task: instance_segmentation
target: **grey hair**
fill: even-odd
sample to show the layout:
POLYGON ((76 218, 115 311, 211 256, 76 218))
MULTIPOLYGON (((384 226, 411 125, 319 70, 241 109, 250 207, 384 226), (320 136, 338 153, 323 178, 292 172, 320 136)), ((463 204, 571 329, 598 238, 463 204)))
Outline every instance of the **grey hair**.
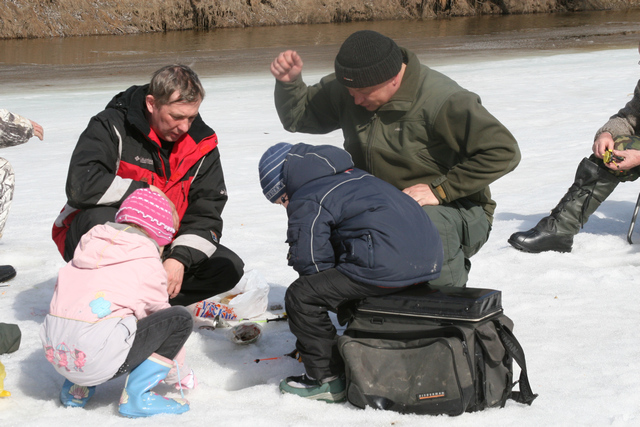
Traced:
POLYGON ((205 92, 197 75, 192 69, 187 66, 178 64, 162 67, 153 74, 149 87, 148 92, 160 106, 169 104, 169 101, 174 92, 179 91, 180 97, 172 102, 179 102, 192 103, 204 100, 205 92))

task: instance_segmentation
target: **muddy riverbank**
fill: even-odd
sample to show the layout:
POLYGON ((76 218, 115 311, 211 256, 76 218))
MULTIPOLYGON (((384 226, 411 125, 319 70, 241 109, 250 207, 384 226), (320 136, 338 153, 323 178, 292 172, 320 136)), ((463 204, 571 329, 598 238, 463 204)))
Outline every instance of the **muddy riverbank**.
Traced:
POLYGON ((96 0, 6 0, 0 4, 0 39, 56 37, 119 34, 133 34, 187 30, 209 30, 219 28, 235 28, 303 24, 341 23, 386 20, 412 20, 467 16, 574 12, 600 10, 625 10, 640 7, 640 0, 411 0, 222 0, 216 1, 204 0, 96 0))

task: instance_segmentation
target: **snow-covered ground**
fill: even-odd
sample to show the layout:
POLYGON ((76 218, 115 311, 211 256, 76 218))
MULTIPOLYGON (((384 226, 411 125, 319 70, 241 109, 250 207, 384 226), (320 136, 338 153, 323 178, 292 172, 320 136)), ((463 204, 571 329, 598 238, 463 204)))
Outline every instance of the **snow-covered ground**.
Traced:
MULTIPOLYGON (((92 115, 101 110, 115 93, 131 85, 146 82, 114 78, 92 86, 89 80, 80 84, 37 85, 33 90, 4 86, 0 95, 0 105, 41 123, 45 129, 45 142, 34 139, 23 146, 4 149, 0 154, 12 163, 16 174, 16 192, 5 232, 0 243, 0 263, 16 266, 18 277, 0 287, 0 321, 19 324, 23 334, 20 350, 0 357, 7 370, 5 385, 12 397, 0 398, 0 422, 1 426, 146 425, 323 426, 334 426, 599 425, 640 425, 640 310, 637 302, 640 265, 640 233, 634 237, 638 245, 628 245, 625 236, 640 187, 637 182, 620 185, 575 239, 573 253, 524 254, 513 249, 505 242, 512 232, 530 228, 554 206, 572 182, 576 166, 589 152, 594 131, 631 98, 639 73, 637 48, 577 53, 556 52, 518 58, 432 66, 457 80, 461 85, 480 94, 486 107, 515 134, 524 156, 517 169, 491 186, 498 204, 493 231, 487 244, 474 259, 468 286, 502 289, 505 311, 515 322, 515 332, 525 350, 532 388, 540 396, 530 408, 510 401, 505 408, 452 417, 429 417, 359 409, 347 404, 332 405, 279 394, 277 385, 282 377, 302 372, 302 365, 290 358, 254 363, 255 359, 281 356, 294 349, 294 340, 285 321, 266 324, 258 343, 242 347, 231 342, 223 330, 194 332, 187 344, 188 356, 199 380, 199 387, 188 394, 192 410, 180 416, 159 416, 149 419, 127 420, 118 415, 117 404, 125 378, 101 385, 85 409, 63 409, 57 399, 62 380, 45 360, 38 335, 62 260, 50 238, 51 224, 65 202, 64 187, 69 158, 77 138, 92 115)), ((230 200, 224 213, 225 225, 223 242, 245 259, 247 270, 257 270, 270 282, 270 304, 282 304, 285 289, 297 276, 285 263, 286 210, 266 202, 258 184, 257 163, 265 149, 278 141, 341 144, 341 134, 314 136, 287 133, 281 128, 272 102, 273 80, 265 63, 264 72, 232 77, 201 76, 208 94, 201 108, 202 116, 218 133, 230 200)), ((323 73, 305 75, 306 82, 315 82, 323 73)), ((156 391, 176 395, 165 386, 156 391)))

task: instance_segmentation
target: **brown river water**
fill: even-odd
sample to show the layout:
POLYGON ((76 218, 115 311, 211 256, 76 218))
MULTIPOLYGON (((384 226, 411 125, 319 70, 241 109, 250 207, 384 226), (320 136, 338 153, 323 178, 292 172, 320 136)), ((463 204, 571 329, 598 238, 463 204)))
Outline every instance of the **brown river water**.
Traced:
POLYGON ((394 38, 399 44, 416 52, 427 65, 494 60, 516 56, 541 55, 576 51, 635 47, 640 40, 640 8, 630 11, 471 17, 417 21, 387 21, 334 24, 244 28, 112 36, 98 36, 34 39, 0 40, 0 82, 6 90, 18 90, 27 84, 30 88, 66 83, 98 83, 102 79, 147 79, 155 69, 170 63, 182 63, 192 66, 201 76, 267 73, 271 60, 283 49, 296 49, 302 55, 307 70, 330 69, 341 42, 352 32, 363 29, 373 29, 394 38))

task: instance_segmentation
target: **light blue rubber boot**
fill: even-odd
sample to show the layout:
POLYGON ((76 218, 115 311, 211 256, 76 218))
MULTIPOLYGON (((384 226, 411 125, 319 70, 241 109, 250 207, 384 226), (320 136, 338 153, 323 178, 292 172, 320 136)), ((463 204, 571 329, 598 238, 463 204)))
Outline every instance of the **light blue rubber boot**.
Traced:
POLYGON ((73 383, 66 378, 60 392, 60 402, 66 407, 84 407, 95 392, 96 386, 81 386, 73 383))
POLYGON ((171 399, 160 396, 151 391, 159 382, 165 378, 173 365, 173 361, 154 353, 146 360, 133 370, 128 377, 120 400, 119 411, 122 415, 132 418, 145 417, 160 414, 179 414, 188 411, 190 408, 187 400, 182 398, 171 399))

